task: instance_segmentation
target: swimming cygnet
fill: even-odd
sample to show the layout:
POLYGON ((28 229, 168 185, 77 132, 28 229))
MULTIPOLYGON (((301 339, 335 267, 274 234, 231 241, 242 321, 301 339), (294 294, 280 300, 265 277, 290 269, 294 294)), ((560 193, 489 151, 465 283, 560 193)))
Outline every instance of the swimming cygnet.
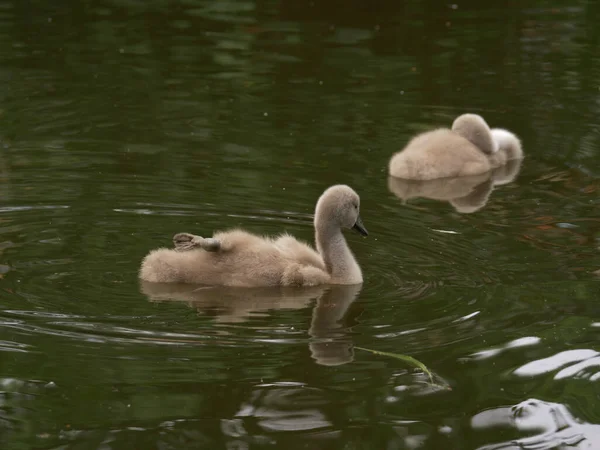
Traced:
POLYGON ((204 238, 187 233, 179 233, 173 237, 176 249, 161 248, 151 251, 143 260, 139 275, 142 280, 153 282, 173 282, 246 287, 271 286, 308 286, 324 284, 358 284, 363 282, 361 270, 347 244, 341 228, 353 228, 364 236, 368 235, 359 215, 360 198, 353 189, 344 185, 336 185, 327 189, 317 201, 314 220, 316 251, 308 245, 287 234, 274 237, 262 237, 237 229, 215 233, 212 238, 204 238))
POLYGON ((481 116, 474 114, 463 114, 454 121, 451 129, 439 129, 423 133, 413 138, 403 150, 393 155, 389 164, 389 175, 399 178, 421 180, 427 180, 450 177, 478 175, 497 168, 511 160, 523 158, 523 153, 520 141, 513 133, 503 129, 490 129, 485 121, 481 116))

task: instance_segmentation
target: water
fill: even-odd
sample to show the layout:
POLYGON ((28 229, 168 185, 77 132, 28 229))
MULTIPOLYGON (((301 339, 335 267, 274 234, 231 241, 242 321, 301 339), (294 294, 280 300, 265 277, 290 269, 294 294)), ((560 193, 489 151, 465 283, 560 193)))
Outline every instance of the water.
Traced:
POLYGON ((599 9, 595 2, 512 2, 502 7, 473 2, 339 2, 101 0, 93 2, 54 2, 5 0, 0 2, 0 436, 3 449, 146 449, 345 448, 428 449, 600 448, 598 399, 600 242, 599 9), (172 234, 183 231, 208 235, 214 230, 238 225, 259 233, 289 232, 311 241, 313 204, 325 187, 347 182, 361 194, 361 214, 371 236, 347 235, 366 277, 363 286, 305 290, 199 290, 139 285, 136 274, 141 258, 152 248, 169 245, 172 234), (512 174, 479 183, 475 197, 451 202, 410 196, 432 187, 395 185, 387 178, 386 161, 417 131, 448 124, 462 111, 480 112, 491 125, 511 129, 521 137, 527 157, 512 174), (430 369, 434 380, 408 363, 358 348, 414 356, 430 369))

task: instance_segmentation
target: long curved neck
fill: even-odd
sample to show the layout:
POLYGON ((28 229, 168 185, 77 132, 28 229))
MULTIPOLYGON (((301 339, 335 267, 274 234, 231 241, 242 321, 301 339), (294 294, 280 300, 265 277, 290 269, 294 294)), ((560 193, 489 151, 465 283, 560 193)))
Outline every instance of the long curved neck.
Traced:
POLYGON ((323 224, 315 221, 315 238, 317 249, 324 261, 327 271, 331 275, 331 284, 355 284, 362 283, 362 273, 339 227, 323 224))

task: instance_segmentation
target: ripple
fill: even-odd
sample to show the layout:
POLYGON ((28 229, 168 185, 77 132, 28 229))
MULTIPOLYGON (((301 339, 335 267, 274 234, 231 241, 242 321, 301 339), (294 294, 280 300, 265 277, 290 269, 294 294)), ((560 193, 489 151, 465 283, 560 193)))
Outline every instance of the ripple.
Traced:
POLYGON ((490 257, 486 247, 472 240, 472 230, 464 230, 469 220, 459 216, 448 217, 448 223, 441 224, 438 219, 429 212, 406 207, 402 210, 388 208, 388 213, 383 215, 383 219, 369 229, 376 240, 387 244, 383 246, 378 244, 371 257, 378 262, 374 268, 373 277, 390 291, 389 286, 397 286, 396 289, 407 290, 409 286, 413 286, 407 293, 410 298, 426 298, 434 293, 436 288, 446 287, 481 287, 498 280, 498 273, 487 269, 480 261, 485 261, 490 257), (402 230, 401 236, 396 230, 402 230), (464 258, 465 253, 471 258, 464 258))
POLYGON ((190 290, 188 285, 179 293, 173 290, 175 286, 167 285, 166 290, 146 291, 154 301, 160 300, 176 306, 176 302, 167 299, 176 295, 185 296, 186 304, 202 313, 210 312, 206 320, 201 321, 199 330, 194 318, 190 324, 195 331, 185 332, 187 327, 179 325, 176 330, 170 330, 171 326, 166 321, 165 310, 156 316, 106 315, 98 316, 37 310, 4 310, 2 314, 6 317, 2 322, 3 328, 24 337, 28 341, 35 335, 53 336, 78 347, 82 341, 91 344, 126 344, 159 345, 186 347, 199 346, 229 348, 248 348, 269 345, 307 345, 317 363, 328 365, 352 362, 352 355, 347 348, 353 344, 339 320, 357 295, 357 286, 307 289, 289 289, 282 294, 279 289, 264 289, 248 290, 240 289, 190 290), (315 298, 317 299, 310 328, 304 323, 270 324, 266 319, 277 310, 307 308, 315 298), (223 308, 220 313, 216 307, 223 308))
POLYGON ((224 217, 246 219, 263 222, 271 222, 288 223, 311 226, 312 228, 313 215, 304 213, 289 211, 276 211, 260 209, 253 212, 243 213, 233 213, 227 210, 222 210, 217 208, 212 205, 204 205, 201 210, 195 205, 181 205, 145 204, 146 208, 117 208, 112 210, 116 212, 123 213, 145 215, 176 216, 185 216, 196 217, 201 216, 224 217))
POLYGON ((11 212, 26 211, 39 210, 43 210, 47 209, 51 210, 56 209, 67 209, 70 207, 66 205, 37 205, 35 206, 18 206, 4 207, 0 207, 0 213, 11 212))
POLYGON ((256 422, 259 428, 264 431, 273 432, 295 431, 296 432, 317 431, 321 432, 332 428, 333 424, 323 411, 323 407, 329 403, 323 390, 300 384, 289 382, 284 384, 277 383, 256 385, 253 389, 252 394, 240 406, 239 410, 235 414, 235 419, 222 421, 222 430, 226 436, 239 437, 244 432, 244 423, 250 419, 256 422), (238 436, 232 436, 233 431, 238 436))
POLYGON ((172 336, 172 333, 164 333, 155 331, 124 329, 117 327, 90 323, 80 324, 51 323, 47 326, 43 326, 25 323, 12 323, 3 325, 8 328, 29 334, 33 333, 41 335, 46 335, 70 339, 79 342, 83 341, 91 343, 111 344, 109 343, 160 345, 174 346, 189 345, 206 345, 209 341, 223 345, 235 345, 235 342, 222 338, 211 336, 194 335, 172 336))
POLYGON ((68 318, 72 319, 82 318, 86 317, 81 315, 67 314, 57 313, 46 311, 38 311, 16 310, 3 310, 2 313, 12 315, 28 317, 47 318, 53 318, 51 319, 60 318, 68 318))
POLYGON ((533 336, 525 337, 513 340, 503 345, 494 347, 479 351, 471 355, 470 355, 469 359, 482 360, 490 358, 495 357, 506 351, 519 348, 533 346, 541 344, 542 340, 541 338, 533 336))
POLYGON ((21 352, 25 353, 30 351, 31 346, 23 343, 11 341, 6 341, 0 340, 0 351, 13 352, 21 352))
POLYGON ((556 380, 576 375, 582 370, 590 366, 600 365, 600 358, 596 357, 600 354, 594 350, 586 349, 576 349, 561 352, 546 358, 529 362, 518 368, 513 373, 518 376, 524 376, 531 377, 551 373, 565 366, 569 366, 556 374, 554 378, 556 380))
POLYGON ((574 416, 565 405, 536 399, 529 399, 513 406, 492 408, 481 412, 471 418, 471 427, 477 431, 489 431, 493 429, 504 429, 506 434, 516 433, 516 437, 504 442, 480 446, 477 450, 488 450, 508 448, 540 449, 544 448, 593 448, 600 438, 600 425, 589 424, 574 416))
POLYGON ((600 354, 594 350, 586 349, 577 349, 575 350, 567 350, 548 357, 527 363, 517 369, 513 372, 515 375, 523 377, 532 377, 551 373, 561 369, 554 376, 555 381, 567 378, 587 378, 594 381, 600 378, 600 374, 596 373, 600 370, 600 354), (595 372, 590 374, 588 369, 599 367, 595 372))
POLYGON ((403 370, 395 373, 388 383, 390 390, 385 400, 386 403, 394 403, 402 401, 408 401, 408 397, 418 397, 445 393, 450 390, 449 383, 440 376, 434 373, 431 380, 427 374, 420 371, 418 372, 403 370))

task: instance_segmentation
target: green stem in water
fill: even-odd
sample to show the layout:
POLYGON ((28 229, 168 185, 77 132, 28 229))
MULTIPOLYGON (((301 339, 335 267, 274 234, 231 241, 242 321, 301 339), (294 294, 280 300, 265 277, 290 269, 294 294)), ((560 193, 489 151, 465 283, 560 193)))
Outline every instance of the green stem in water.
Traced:
POLYGON ((390 357, 401 360, 420 369, 429 376, 431 384, 433 384, 433 378, 432 374, 428 368, 423 363, 416 359, 412 357, 407 355, 378 351, 365 348, 357 347, 355 346, 354 348, 372 353, 377 355, 390 357))

